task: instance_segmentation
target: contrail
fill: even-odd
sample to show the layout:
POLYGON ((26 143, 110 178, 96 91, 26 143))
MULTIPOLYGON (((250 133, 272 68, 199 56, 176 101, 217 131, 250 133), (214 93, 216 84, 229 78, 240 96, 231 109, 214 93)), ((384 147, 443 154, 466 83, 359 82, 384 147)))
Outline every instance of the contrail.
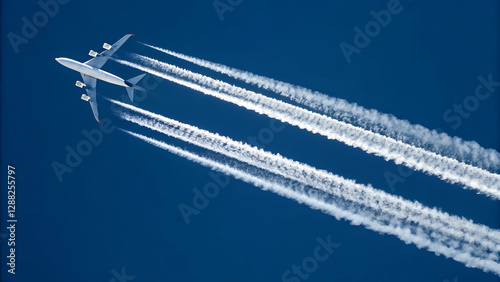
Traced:
POLYGON ((500 175, 483 170, 447 157, 442 156, 363 129, 299 107, 238 87, 155 60, 139 55, 135 55, 143 62, 161 70, 155 69, 131 62, 115 59, 119 63, 147 72, 203 93, 271 117, 309 131, 320 134, 328 138, 340 141, 350 146, 360 148, 367 152, 383 157, 387 160, 391 160, 398 164, 403 164, 413 169, 435 175, 451 183, 458 183, 500 200, 500 175))
POLYGON ((110 100, 112 102, 151 118, 153 120, 135 117, 125 114, 120 114, 123 118, 145 127, 227 156, 293 180, 316 188, 340 198, 372 210, 377 213, 389 216, 391 221, 396 220, 402 221, 406 224, 417 224, 425 228, 432 230, 433 236, 439 237, 443 234, 476 244, 476 251, 481 252, 491 250, 500 251, 500 232, 458 217, 449 215, 423 206, 416 202, 411 202, 365 185, 357 184, 353 181, 345 179, 322 170, 318 170, 305 164, 299 163, 245 144, 179 122, 121 102, 110 100))
MULTIPOLYGON (((480 228, 471 222, 457 219, 453 220, 446 216, 442 217, 439 213, 435 214, 435 210, 426 210, 422 213, 423 206, 406 201, 400 198, 375 189, 370 186, 359 185, 354 182, 321 170, 285 158, 230 139, 165 117, 118 101, 109 100, 114 103, 149 117, 151 120, 132 116, 125 114, 119 114, 122 118, 140 125, 195 145, 239 160, 268 171, 317 188, 336 196, 376 210, 386 212, 391 211, 394 217, 411 222, 418 222, 422 225, 436 230, 441 229, 444 233, 449 231, 457 237, 456 230, 462 230, 460 236, 472 233, 487 241, 492 240, 496 242, 492 245, 488 245, 484 247, 500 250, 500 232, 489 229, 480 228), (437 216, 438 222, 425 220, 437 216), (424 219, 419 216, 425 215, 424 219)), ((479 239, 470 237, 465 240, 472 241, 479 239)))
POLYGON ((451 137, 447 134, 428 129, 420 125, 415 125, 405 120, 401 120, 390 114, 381 113, 373 109, 367 109, 354 103, 350 103, 346 100, 328 96, 328 95, 302 87, 224 65, 197 58, 147 44, 142 44, 175 57, 232 77, 263 89, 272 91, 294 101, 335 118, 393 138, 400 141, 443 155, 486 169, 496 171, 500 170, 500 153, 493 149, 482 148, 476 141, 465 141, 457 137, 451 137))
POLYGON ((274 178, 259 175, 255 176, 246 171, 235 168, 221 162, 206 158, 160 141, 134 133, 126 131, 127 133, 153 145, 190 160, 210 168, 232 176, 236 178, 265 190, 273 192, 296 201, 307 205, 314 209, 318 209, 339 219, 344 219, 349 221, 355 225, 362 225, 374 231, 385 234, 391 234, 396 236, 407 243, 413 243, 419 248, 425 248, 437 254, 440 254, 465 264, 469 267, 474 267, 500 275, 500 264, 487 257, 479 257, 468 252, 467 247, 460 246, 450 246, 444 243, 430 239, 427 235, 420 230, 415 231, 408 227, 398 225, 391 221, 377 220, 374 216, 369 213, 354 213, 349 210, 343 209, 334 202, 321 197, 314 196, 314 193, 305 193, 305 186, 299 185, 292 187, 283 185, 283 183, 274 178), (463 250, 456 249, 462 247, 463 250))

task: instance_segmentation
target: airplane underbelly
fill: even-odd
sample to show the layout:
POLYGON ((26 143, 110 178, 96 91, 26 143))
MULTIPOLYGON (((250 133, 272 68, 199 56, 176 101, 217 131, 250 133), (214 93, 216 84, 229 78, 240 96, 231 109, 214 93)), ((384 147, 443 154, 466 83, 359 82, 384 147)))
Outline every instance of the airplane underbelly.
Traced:
POLYGON ((127 86, 123 79, 110 73, 101 70, 93 69, 89 69, 84 73, 86 74, 96 78, 97 79, 120 86, 128 87, 127 86))

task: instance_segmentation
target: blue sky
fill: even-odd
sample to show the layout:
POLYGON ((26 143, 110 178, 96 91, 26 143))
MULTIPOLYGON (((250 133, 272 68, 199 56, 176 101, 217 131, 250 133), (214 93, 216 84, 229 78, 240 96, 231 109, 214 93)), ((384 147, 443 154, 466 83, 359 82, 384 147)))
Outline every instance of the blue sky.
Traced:
MULTIPOLYGON (((458 124, 444 118, 443 114, 473 94, 480 75, 499 81, 499 9, 497 1, 400 1, 400 13, 393 14, 389 23, 348 61, 339 46, 343 42, 354 45, 355 27, 363 27, 374 18, 369 12, 386 9, 391 1, 148 1, 60 1, 52 16, 16 48, 11 42, 12 33, 23 36, 23 16, 30 22, 43 20, 43 8, 35 1, 2 1, 1 120, 1 175, 5 180, 7 164, 15 165, 17 173, 17 273, 14 277, 5 272, 6 240, 2 237, 2 281, 21 281, 43 280, 52 281, 112 281, 123 270, 136 281, 281 281, 283 273, 311 255, 321 240, 331 239, 339 247, 309 276, 308 281, 454 281, 498 281, 495 276, 406 244, 393 236, 383 235, 332 217, 232 178, 220 194, 186 224, 179 210, 180 203, 192 203, 194 190, 214 181, 209 169, 161 150, 122 133, 118 127, 148 135, 152 133, 119 119, 103 96, 117 99, 126 94, 123 88, 98 81, 98 95, 101 118, 109 119, 112 129, 72 171, 58 178, 52 167, 53 162, 65 163, 69 148, 74 150, 87 138, 83 132, 99 130, 88 105, 79 98, 83 91, 73 85, 80 76, 58 64, 53 58, 67 57, 80 61, 88 60, 88 49, 100 51, 104 42, 113 43, 126 33, 137 34, 116 54, 123 57, 129 52, 142 54, 218 78, 236 82, 142 46, 135 40, 228 65, 309 88, 396 116, 403 119, 499 150, 499 106, 498 89, 458 124), (221 15, 213 4, 231 3, 235 5, 221 15)), ((274 132, 272 140, 260 146, 268 150, 383 190, 495 228, 499 227, 499 202, 416 171, 391 188, 384 177, 385 172, 399 173, 397 165, 361 151, 286 124, 283 130, 274 132)), ((242 141, 248 141, 273 126, 270 119, 172 83, 148 77, 154 89, 137 104, 154 112, 242 141)), ((123 78, 131 78, 141 72, 110 61, 103 68, 123 78)), ((6 218, 6 186, 2 184, 2 234, 6 218)), ((164 141, 204 154, 210 153, 166 137, 164 141)))

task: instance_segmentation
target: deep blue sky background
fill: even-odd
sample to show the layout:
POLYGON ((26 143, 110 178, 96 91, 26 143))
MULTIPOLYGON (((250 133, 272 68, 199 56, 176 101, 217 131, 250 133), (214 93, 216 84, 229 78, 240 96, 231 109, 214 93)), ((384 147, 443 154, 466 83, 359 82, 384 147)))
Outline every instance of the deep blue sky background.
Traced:
MULTIPOLYGON (((88 105, 79 98, 82 91, 73 84, 80 76, 58 64, 53 58, 62 56, 85 62, 89 48, 100 52, 103 42, 113 43, 126 33, 137 34, 117 53, 136 52, 174 63, 216 77, 224 77, 179 61, 140 45, 136 40, 225 64, 303 86, 405 119, 499 150, 499 89, 455 130, 442 117, 445 111, 474 93, 478 76, 492 75, 499 82, 499 5, 497 1, 401 1, 403 9, 379 35, 348 64, 338 45, 343 41, 352 44, 355 26, 363 27, 372 18, 370 11, 384 9, 389 1, 244 1, 221 21, 210 0, 194 1, 92 1, 71 0, 26 44, 21 44, 17 55, 6 37, 10 31, 21 35, 22 17, 32 18, 41 9, 36 1, 2 1, 1 112, 2 233, 5 233, 6 164, 15 164, 17 171, 17 279, 5 273, 6 241, 2 238, 2 281, 109 281, 123 268, 138 281, 280 281, 282 273, 312 254, 317 245, 316 238, 329 236, 341 246, 310 276, 309 281, 445 281, 498 281, 495 276, 405 244, 394 236, 382 235, 348 223, 234 179, 215 199, 186 225, 178 209, 180 202, 191 203, 194 188, 201 188, 211 181, 208 169, 153 147, 116 130, 104 136, 103 142, 59 183, 51 165, 53 161, 64 163, 67 145, 73 148, 84 138, 82 131, 98 128, 88 105)), ((386 171, 397 173, 398 166, 339 143, 288 125, 265 148, 269 150, 398 195, 465 217, 494 228, 499 228, 499 202, 417 172, 413 173, 392 192, 384 177, 386 171)), ((162 82, 154 91, 158 96, 149 94, 140 106, 175 119, 243 141, 269 127, 270 119, 168 82, 162 82)), ((117 118, 102 95, 117 99, 126 92, 123 88, 98 82, 98 90, 101 118, 110 118, 115 126, 150 135, 149 131, 138 128, 117 118)), ((103 68, 125 79, 137 75, 138 71, 109 61, 103 68)), ((184 146, 181 142, 164 138, 169 142, 184 146)))

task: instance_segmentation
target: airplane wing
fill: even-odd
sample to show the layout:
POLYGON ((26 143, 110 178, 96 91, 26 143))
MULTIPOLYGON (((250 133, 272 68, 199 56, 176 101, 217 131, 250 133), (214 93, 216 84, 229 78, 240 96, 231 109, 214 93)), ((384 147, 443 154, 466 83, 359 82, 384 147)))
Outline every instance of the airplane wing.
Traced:
POLYGON ((85 74, 81 74, 85 84, 86 84, 86 90, 87 94, 90 98, 89 102, 91 106, 92 111, 96 120, 100 123, 101 123, 98 112, 96 96, 96 83, 97 79, 93 77, 89 76, 85 74))
POLYGON ((97 55, 96 57, 85 62, 87 65, 98 68, 100 69, 115 52, 128 40, 130 36, 133 36, 133 34, 128 34, 124 36, 114 44, 113 44, 109 50, 106 50, 97 55))

